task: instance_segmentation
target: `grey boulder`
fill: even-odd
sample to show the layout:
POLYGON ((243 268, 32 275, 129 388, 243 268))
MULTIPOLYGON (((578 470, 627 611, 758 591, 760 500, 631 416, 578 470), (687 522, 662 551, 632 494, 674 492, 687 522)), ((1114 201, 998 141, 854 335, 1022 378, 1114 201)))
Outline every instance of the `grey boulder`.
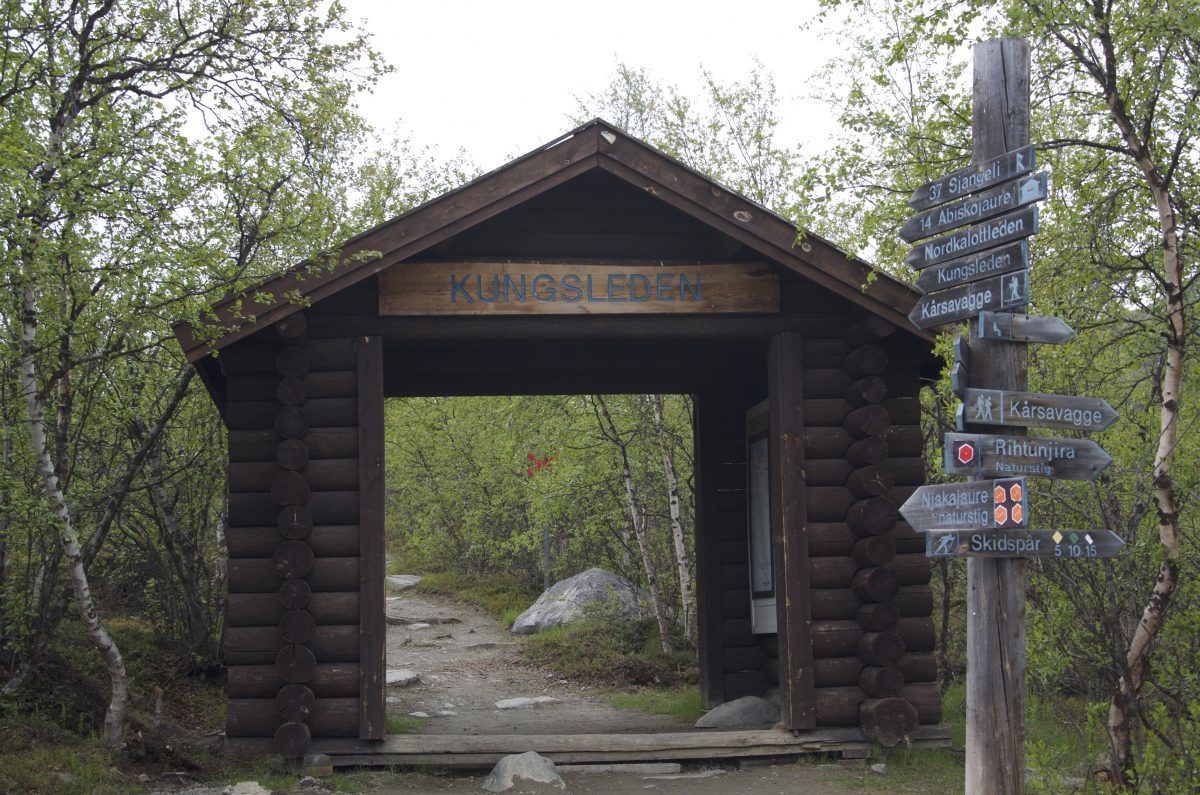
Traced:
POLYGON ((553 762, 537 753, 533 751, 502 757, 482 784, 483 789, 495 793, 503 792, 513 787, 516 779, 521 779, 551 785, 565 790, 566 784, 556 770, 553 762))
POLYGON ((637 589, 621 577, 599 568, 592 568, 574 576, 558 582, 542 593, 534 604, 517 618, 511 629, 512 634, 527 635, 579 620, 591 606, 622 616, 634 615, 640 612, 640 594, 637 589))
POLYGON ((700 718, 694 725, 698 728, 731 729, 756 727, 766 725, 772 725, 779 721, 780 713, 778 703, 773 704, 768 700, 755 696, 747 696, 716 706, 700 718))

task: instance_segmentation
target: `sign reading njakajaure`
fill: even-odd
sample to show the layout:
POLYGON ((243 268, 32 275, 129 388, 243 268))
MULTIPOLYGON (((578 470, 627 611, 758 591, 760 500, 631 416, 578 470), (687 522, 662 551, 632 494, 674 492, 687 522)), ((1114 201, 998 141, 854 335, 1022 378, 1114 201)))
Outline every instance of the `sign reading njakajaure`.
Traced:
POLYGON ((378 306, 382 315, 466 314, 631 314, 678 313, 773 313, 779 311, 779 282, 769 265, 762 263, 698 264, 626 263, 615 264, 446 262, 434 263, 422 262, 411 267, 400 264, 380 273, 378 306))

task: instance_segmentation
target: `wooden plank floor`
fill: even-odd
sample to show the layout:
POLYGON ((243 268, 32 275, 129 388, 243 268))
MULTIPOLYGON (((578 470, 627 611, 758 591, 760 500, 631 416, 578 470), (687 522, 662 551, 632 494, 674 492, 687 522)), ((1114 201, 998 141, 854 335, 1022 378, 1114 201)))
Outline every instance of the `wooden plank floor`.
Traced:
MULTIPOLYGON (((795 734, 781 729, 643 734, 511 735, 393 735, 379 742, 354 739, 313 739, 307 753, 329 754, 335 767, 394 765, 458 767, 488 767, 507 755, 535 750, 559 764, 703 760, 795 755, 813 753, 837 753, 867 751, 869 745, 858 728, 825 728, 795 734)), ((948 747, 950 733, 945 725, 921 726, 911 742, 914 747, 948 747)), ((271 739, 227 739, 227 751, 237 754, 271 753, 271 739)))

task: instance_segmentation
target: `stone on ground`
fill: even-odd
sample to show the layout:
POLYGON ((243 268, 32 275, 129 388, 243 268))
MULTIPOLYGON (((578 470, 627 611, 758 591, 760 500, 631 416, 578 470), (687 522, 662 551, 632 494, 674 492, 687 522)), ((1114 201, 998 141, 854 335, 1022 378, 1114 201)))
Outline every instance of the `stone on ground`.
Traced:
POLYGON ((534 634, 547 629, 576 621, 583 617, 588 606, 607 607, 614 614, 623 616, 636 615, 640 610, 640 594, 629 582, 603 569, 593 568, 572 577, 558 582, 542 593, 534 604, 517 618, 510 632, 520 635, 534 634))
POLYGON ((420 674, 408 669, 390 669, 386 671, 386 684, 390 686, 406 686, 417 682, 420 678, 420 674))
POLYGON ((389 590, 395 592, 410 589, 416 586, 424 577, 417 575, 388 575, 386 578, 389 590))
POLYGON ((566 789, 566 784, 556 770, 553 762, 533 751, 520 754, 502 757, 482 784, 483 789, 495 793, 504 792, 515 785, 515 780, 519 779, 556 786, 561 789, 566 789))
POLYGON ((495 703, 495 706, 500 709, 512 709, 527 708, 556 703, 560 703, 560 699, 547 696, 540 696, 536 697, 519 697, 501 700, 495 703))
POLYGON ((234 784, 229 790, 229 795, 272 795, 271 790, 267 789, 257 782, 251 781, 245 781, 234 784))
POLYGON ((705 714, 695 723, 695 727, 721 729, 748 728, 777 723, 780 717, 779 706, 757 696, 747 696, 719 705, 705 714))

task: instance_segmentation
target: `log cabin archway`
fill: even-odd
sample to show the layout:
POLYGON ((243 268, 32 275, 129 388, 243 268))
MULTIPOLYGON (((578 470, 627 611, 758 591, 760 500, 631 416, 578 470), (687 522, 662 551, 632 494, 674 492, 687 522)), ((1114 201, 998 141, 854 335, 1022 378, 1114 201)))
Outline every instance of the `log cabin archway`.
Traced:
POLYGON ((229 436, 229 595, 225 651, 228 673, 227 743, 231 748, 298 755, 305 752, 401 754, 385 737, 384 652, 383 400, 388 396, 625 392, 695 395, 697 606, 702 699, 707 707, 779 686, 783 722, 796 746, 861 747, 866 740, 941 739, 929 573, 922 540, 897 518, 897 508, 924 478, 917 391, 933 369, 930 334, 911 330, 905 317, 920 294, 812 235, 798 239, 792 224, 598 119, 549 144, 344 244, 333 267, 311 274, 299 268, 216 304, 211 328, 176 327, 177 338, 221 411, 229 436))

